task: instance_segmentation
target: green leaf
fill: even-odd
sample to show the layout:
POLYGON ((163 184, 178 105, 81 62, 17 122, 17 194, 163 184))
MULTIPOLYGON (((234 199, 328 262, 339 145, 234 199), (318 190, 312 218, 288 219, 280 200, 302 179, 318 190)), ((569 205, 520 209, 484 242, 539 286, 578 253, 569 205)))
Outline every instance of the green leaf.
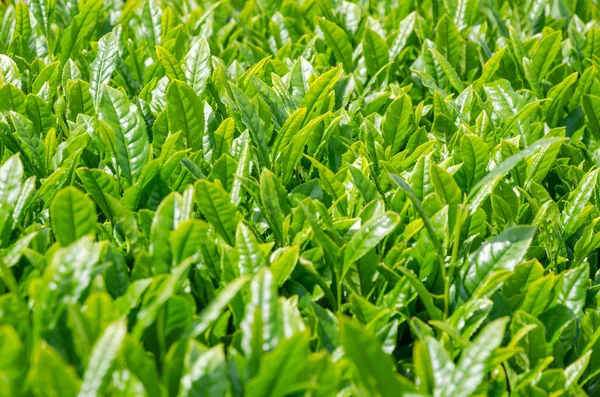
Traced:
POLYGON ((589 266, 587 263, 561 273, 560 278, 555 287, 556 292, 554 303, 563 305, 570 309, 575 313, 580 313, 585 304, 587 291, 589 282, 589 266))
POLYGON ((310 160, 313 165, 319 172, 321 184, 327 193, 333 198, 335 202, 339 202, 343 212, 345 212, 345 202, 343 201, 345 194, 345 189, 342 183, 337 179, 335 174, 328 168, 310 156, 305 156, 310 160))
POLYGON ((0 206, 5 207, 12 207, 17 203, 23 182, 24 170, 19 154, 15 154, 5 161, 0 168, 0 206))
POLYGON ((430 172, 431 176, 431 180, 437 192, 440 196, 447 204, 455 206, 462 202, 462 192, 452 177, 447 171, 436 165, 432 164, 430 172))
POLYGON ((31 94, 27 96, 26 105, 26 112, 29 119, 33 122, 35 130, 37 134, 47 134, 49 130, 56 127, 55 117, 50 107, 44 100, 37 96, 31 94))
POLYGON ((145 391, 151 397, 159 397, 161 393, 160 383, 156 377, 157 370, 154 362, 149 355, 146 354, 144 350, 133 338, 126 336, 122 349, 122 354, 127 364, 127 368, 138 378, 143 382, 145 391))
POLYGON ((356 187, 361 193, 364 199, 367 203, 377 198, 379 198, 379 194, 375 185, 368 177, 364 175, 362 171, 357 168, 353 166, 349 166, 348 169, 353 179, 354 183, 356 187))
POLYGON ((67 246, 84 236, 90 234, 95 234, 96 230, 97 215, 94 203, 83 193, 74 187, 67 187, 59 192, 51 203, 50 210, 50 216, 52 224, 52 229, 57 240, 63 246, 67 246))
POLYGON ((115 199, 119 197, 119 189, 116 181, 108 174, 98 169, 82 168, 77 169, 77 174, 83 183, 86 190, 92 197, 100 209, 108 218, 113 219, 114 215, 108 197, 109 196, 115 199))
POLYGON ((327 43, 328 47, 332 49, 337 60, 342 64, 345 71, 349 74, 353 69, 353 65, 352 54, 353 50, 348 37, 344 30, 334 23, 322 18, 317 21, 324 35, 325 42, 327 43))
POLYGON ((533 181, 540 184, 553 166, 562 146, 562 142, 558 142, 542 149, 530 159, 527 169, 527 177, 526 184, 529 184, 533 181))
POLYGON ((551 292, 554 285, 554 278, 550 276, 546 277, 543 277, 533 282, 527 289, 524 301, 520 308, 522 310, 532 315, 537 316, 544 312, 549 301, 551 292))
POLYGON ((467 187, 470 188, 474 186, 485 175, 489 159, 488 148, 486 144, 478 137, 470 135, 464 135, 461 141, 461 152, 464 164, 461 169, 465 177, 467 187))
POLYGON ((185 207, 182 196, 177 193, 172 193, 163 199, 157 209, 151 225, 149 247, 150 254, 153 255, 153 269, 156 274, 167 273, 170 269, 172 263, 171 250, 169 239, 171 232, 178 228, 179 223, 185 220, 187 210, 185 207))
POLYGON ((271 265, 270 267, 274 277, 277 281, 280 287, 288 280, 298 261, 300 251, 298 246, 291 246, 282 248, 274 253, 271 259, 271 265))
POLYGON ((340 320, 341 330, 341 342, 345 355, 349 360, 353 369, 353 374, 356 378, 360 379, 363 389, 384 397, 389 396, 410 395, 411 391, 411 387, 395 373, 393 362, 390 357, 383 352, 380 342, 373 336, 369 335, 366 331, 354 323, 347 319, 340 320))
POLYGON ((487 372, 491 370, 488 361, 491 357, 493 352, 502 342, 507 324, 509 319, 505 317, 496 320, 486 325, 471 344, 465 348, 453 373, 451 382, 447 383, 446 387, 441 391, 441 395, 450 395, 462 397, 470 396, 477 388, 487 372))
POLYGON ((305 372, 305 367, 310 350, 309 349, 307 337, 305 333, 298 333, 287 339, 280 342, 276 349, 262 357, 259 373, 248 384, 248 394, 259 397, 264 397, 278 395, 285 395, 294 390, 295 384, 300 382, 305 378, 309 378, 305 372))
POLYGON ((167 76, 171 81, 176 80, 185 81, 186 77, 183 72, 177 60, 173 54, 169 50, 165 48, 160 46, 156 46, 156 51, 157 57, 160 63, 163 67, 167 76))
POLYGON ((374 248, 390 233, 398 226, 400 219, 396 213, 390 212, 385 212, 366 221, 351 239, 346 248, 345 252, 342 279, 347 272, 351 264, 357 261, 374 248))
POLYGON ((454 20, 456 22, 457 28, 461 31, 471 25, 474 17, 475 17, 477 8, 480 4, 474 0, 458 0, 455 13, 454 20))
POLYGON ((298 108, 306 108, 306 117, 304 122, 305 126, 309 121, 309 116, 313 116, 313 112, 319 108, 327 97, 339 79, 341 74, 341 67, 336 67, 324 73, 311 84, 306 92, 304 98, 298 108))
POLYGON ((19 138, 25 145, 27 152, 34 162, 39 174, 43 176, 45 173, 45 149, 43 141, 40 139, 40 135, 36 131, 33 122, 18 113, 10 111, 10 117, 19 138))
POLYGON ((589 130, 592 134, 596 140, 600 140, 600 97, 593 95, 583 95, 581 99, 581 103, 586 116, 587 126, 589 130))
POLYGON ((89 360, 78 397, 89 396, 96 396, 108 377, 111 366, 121 348, 124 339, 127 331, 126 325, 124 321, 118 320, 107 327, 96 343, 90 355, 89 360))
POLYGON ((409 129, 410 117, 413 111, 411 99, 408 95, 404 94, 394 100, 389 106, 386 112, 382 127, 384 141, 391 146, 392 153, 397 153, 403 146, 407 140, 409 135, 409 129))
POLYGON ((90 83, 90 91, 95 105, 98 106, 102 93, 102 88, 104 85, 109 83, 111 76, 116 67, 116 62, 118 54, 118 42, 116 36, 111 32, 101 38, 98 43, 98 49, 97 56, 91 64, 90 67, 92 73, 90 83))
POLYGON ((460 55, 460 36, 458 28, 456 25, 448 15, 444 15, 439 21, 435 30, 435 42, 437 51, 442 55, 455 70, 457 69, 460 55))
POLYGON ((568 76, 559 84, 550 89, 548 93, 548 97, 551 101, 548 107, 546 121, 551 125, 556 125, 563 120, 563 108, 570 98, 568 97, 574 92, 571 88, 577 80, 578 74, 575 72, 568 76))
POLYGON ((574 362, 569 365, 565 370, 565 376, 566 378, 565 387, 568 388, 581 377, 589 363, 591 357, 592 351, 588 351, 579 358, 574 362))
POLYGON ((402 268, 398 268, 404 275, 407 279, 412 285, 412 286, 417 292, 426 309, 430 316, 434 320, 441 320, 443 316, 442 312, 435 304, 433 299, 433 295, 429 292, 424 284, 413 274, 409 270, 402 268))
POLYGON ((200 314, 191 327, 189 337, 191 339, 195 338, 202 334, 212 326, 218 319, 222 312, 232 300, 248 282, 249 280, 248 276, 243 276, 229 283, 211 302, 200 314))
POLYGON ((270 168, 270 161, 268 151, 265 129, 264 123, 260 117, 258 111, 253 103, 248 98, 245 93, 236 86, 232 84, 229 85, 231 89, 239 112, 240 112, 242 121, 249 131, 252 139, 258 150, 258 156, 261 164, 266 168, 270 168))
POLYGON ((17 88, 21 89, 21 84, 19 68, 13 60, 6 55, 0 53, 0 74, 3 82, 11 84, 17 88))
POLYGON ((79 51, 84 41, 92 30, 96 23, 103 5, 102 0, 92 0, 82 5, 81 11, 73 19, 71 24, 64 30, 60 44, 61 49, 60 54, 60 64, 65 65, 68 59, 79 51))
POLYGON ((203 94, 207 83, 210 78, 212 71, 212 62, 209 44, 203 36, 190 50, 183 60, 182 68, 189 85, 199 97, 203 94))
POLYGON ((558 31, 544 37, 535 48, 530 62, 525 62, 525 71, 531 83, 533 83, 535 87, 545 78, 561 48, 562 33, 558 31))
POLYGON ((185 83, 175 80, 168 85, 166 97, 168 120, 170 130, 174 132, 182 131, 187 148, 195 150, 202 149, 202 145, 205 129, 205 120, 203 104, 198 97, 192 88, 185 83))
POLYGON ((430 336, 426 336, 422 341, 417 341, 414 348, 415 366, 419 379, 421 387, 420 391, 433 394, 435 389, 438 393, 449 385, 452 380, 452 376, 455 369, 455 365, 444 348, 437 340, 430 336))
POLYGON ((370 29, 366 29, 363 41, 363 51, 367 70, 372 77, 389 62, 389 51, 385 40, 377 33, 370 29))
POLYGON ((456 71, 444 56, 433 48, 429 49, 435 60, 439 65, 446 77, 448 81, 457 92, 461 93, 464 89, 464 85, 460 79, 456 71))
POLYGON ((198 355, 196 352, 188 356, 189 363, 187 364, 188 372, 183 374, 181 380, 180 395, 209 396, 226 395, 229 390, 228 368, 226 359, 222 345, 217 345, 198 355))
POLYGON ((492 192, 504 174, 508 172, 524 159, 534 154, 545 147, 564 140, 560 138, 545 138, 537 141, 523 150, 510 156, 492 170, 472 188, 468 198, 470 203, 469 212, 472 214, 480 207, 483 202, 492 192))
POLYGON ((228 244, 234 246, 237 225, 236 206, 230 202, 228 194, 219 186, 206 180, 200 180, 195 184, 196 198, 201 212, 224 240, 228 244))
MULTIPOLYGON (((184 260, 198 253, 198 247, 202 245, 209 235, 209 227, 207 223, 198 219, 192 219, 184 220, 179 223, 177 229, 170 233, 169 240, 170 250, 173 261, 173 264, 178 265, 182 264, 184 260)), ((187 210, 190 208, 177 208, 177 210, 187 210)), ((179 204, 183 206, 183 202, 179 204)))
POLYGON ((59 63, 55 62, 41 70, 34 82, 32 88, 32 92, 35 94, 40 94, 40 92, 46 85, 46 89, 50 89, 50 96, 56 91, 56 85, 58 81, 58 69, 59 63))
POLYGON ((53 14, 56 3, 54 0, 31 0, 31 11, 36 21, 42 28, 45 35, 48 34, 53 14))
POLYGON ((492 273, 499 270, 513 270, 523 259, 533 239, 535 231, 535 227, 531 226, 513 226, 506 229, 504 232, 485 243, 475 252, 469 258, 469 265, 466 272, 464 282, 466 288, 472 292, 492 273))
POLYGON ((574 191, 570 195, 561 215, 561 220, 564 226, 565 234, 566 236, 570 236, 576 230, 572 230, 576 221, 594 191, 597 184, 598 175, 600 169, 595 169, 586 174, 581 180, 574 191))
POLYGON ((277 298, 276 284, 272 274, 268 267, 262 267, 253 278, 250 285, 250 300, 246 305, 244 312, 244 317, 240 325, 240 329, 243 330, 241 345, 242 349, 251 360, 255 359, 261 356, 263 351, 272 351, 278 344, 282 336, 283 326, 277 298))
POLYGON ((99 108, 99 118, 107 124, 111 129, 114 145, 114 153, 119 170, 124 178, 131 184, 134 182, 141 173, 144 166, 149 161, 150 146, 145 124, 136 106, 132 104, 122 92, 104 85, 102 99, 99 108))
POLYGON ((262 251, 259 243, 253 231, 243 223, 239 223, 237 226, 236 235, 236 243, 235 247, 237 250, 239 258, 237 265, 241 275, 254 274, 260 269, 266 267, 268 263, 266 257, 262 251))
POLYGON ((93 116, 95 112, 93 98, 90 92, 90 84, 82 80, 78 80, 70 85, 68 93, 69 111, 70 119, 76 119, 79 114, 93 116))
POLYGON ((77 375, 75 368, 69 365, 61 355, 53 347, 46 343, 41 342, 36 345, 32 354, 31 363, 31 369, 29 374, 32 391, 41 395, 60 395, 68 397, 73 397, 77 396, 79 391, 81 382, 77 375))
POLYGON ((410 36, 413 32, 416 20, 417 13, 413 11, 404 18, 399 24, 399 29, 398 33, 393 42, 390 49, 390 59, 396 58, 401 52, 405 47, 410 36))
POLYGON ((505 46, 492 55, 483 66, 482 73, 480 77, 475 82, 476 86, 480 88, 489 81, 493 77, 500 66, 502 59, 507 48, 507 46, 505 46))
POLYGON ((399 176, 388 171, 388 174, 391 180, 403 191, 407 194, 410 200, 417 211, 423 222, 438 254, 441 256, 442 252, 442 247, 436 232, 431 221, 424 208, 421 201, 415 194, 410 185, 399 176))
POLYGON ((287 245, 288 239, 284 229, 284 218, 289 209, 286 200, 286 193, 283 187, 277 178, 268 169, 262 171, 260 179, 260 195, 264 210, 264 214, 271 228, 277 242, 282 246, 287 245))

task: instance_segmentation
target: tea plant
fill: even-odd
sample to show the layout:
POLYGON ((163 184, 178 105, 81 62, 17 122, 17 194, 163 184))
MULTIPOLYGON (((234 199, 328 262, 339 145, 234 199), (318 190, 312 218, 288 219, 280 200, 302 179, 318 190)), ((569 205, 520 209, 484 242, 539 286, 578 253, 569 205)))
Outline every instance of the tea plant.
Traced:
POLYGON ((385 1, 301 0, 127 0, 35 0, 5 4, 0 12, 0 395, 15 396, 454 396, 600 396, 600 187, 600 23, 598 2, 591 0, 522 1, 464 0, 385 1))

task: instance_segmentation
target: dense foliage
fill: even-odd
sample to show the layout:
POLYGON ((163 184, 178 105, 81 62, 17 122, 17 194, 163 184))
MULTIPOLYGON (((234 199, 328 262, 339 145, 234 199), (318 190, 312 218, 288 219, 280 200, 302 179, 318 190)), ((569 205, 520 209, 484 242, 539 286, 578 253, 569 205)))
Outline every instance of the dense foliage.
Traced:
POLYGON ((430 0, 420 1, 266 0, 202 2, 191 0, 34 0, 3 5, 0 34, 0 395, 5 396, 441 396, 600 396, 600 186, 600 21, 595 0, 430 0))

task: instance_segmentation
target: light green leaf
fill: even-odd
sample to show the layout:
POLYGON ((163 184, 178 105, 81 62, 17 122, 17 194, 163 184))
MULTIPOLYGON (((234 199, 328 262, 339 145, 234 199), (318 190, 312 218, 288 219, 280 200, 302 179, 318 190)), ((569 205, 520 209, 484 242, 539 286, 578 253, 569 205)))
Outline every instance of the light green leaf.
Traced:
POLYGON ((357 261, 365 255, 398 226, 400 219, 396 213, 389 211, 374 217, 365 222, 352 238, 348 244, 345 251, 342 279, 347 272, 351 264, 357 261))
POLYGON ((264 397, 279 395, 286 395, 294 389, 295 384, 300 382, 304 378, 309 378, 305 373, 308 356, 310 352, 307 337, 305 333, 298 333, 288 339, 281 341, 277 348, 263 357, 259 372, 248 384, 248 394, 253 396, 264 397))
POLYGON ((564 226, 565 236, 569 236, 576 231, 572 230, 580 214, 590 199, 591 196, 595 189, 600 169, 595 169, 586 174, 582 179, 574 191, 572 192, 567 201, 561 215, 561 220, 564 226))
POLYGON ((337 60, 343 65, 344 70, 348 73, 352 72, 353 68, 352 53, 353 51, 348 37, 343 29, 342 29, 334 23, 322 18, 318 22, 320 27, 323 32, 326 43, 333 51, 337 60))
POLYGON ((560 278, 555 287, 556 291, 554 302, 556 304, 561 304, 572 310, 575 313, 580 313, 585 305, 586 298, 586 294, 589 284, 589 264, 585 263, 577 267, 561 273, 560 278))
POLYGON ((375 337, 367 333, 367 331, 348 319, 342 318, 340 322, 341 328, 341 343, 346 357, 348 357, 353 369, 353 376, 360 380, 363 388, 371 393, 384 397, 398 396, 400 391, 406 395, 410 395, 412 386, 396 374, 393 362, 389 355, 385 354, 382 349, 381 344, 375 337))
POLYGON ((593 95, 583 95, 581 98, 581 102, 586 118, 588 128, 596 140, 600 140, 600 97, 593 95))
POLYGON ((102 0, 91 0, 82 5, 82 8, 79 14, 73 19, 71 24, 66 28, 61 37, 60 44, 61 49, 60 54, 60 64, 64 66, 72 54, 77 54, 86 38, 94 27, 99 16, 103 5, 102 0))
POLYGON ((566 379, 565 388, 568 388, 582 376, 590 361, 590 359, 593 351, 589 350, 574 362, 569 365, 565 370, 565 375, 566 379))
POLYGON ((523 150, 507 158, 492 170, 471 189, 468 199, 470 203, 469 210, 471 215, 481 206, 484 201, 492 192, 503 176, 517 165, 521 161, 534 154, 545 147, 564 140, 563 138, 544 138, 537 141, 523 150))
POLYGON ((206 180, 200 180, 195 184, 196 196, 196 200, 199 205, 199 208, 209 222, 227 243, 232 246, 234 245, 237 225, 236 206, 230 202, 228 194, 219 186, 206 180))
POLYGON ((79 239, 81 237, 90 234, 95 234, 96 230, 97 215, 94 203, 83 193, 79 190, 73 187, 67 187, 58 193, 50 205, 50 217, 54 234, 59 243, 63 246, 67 246, 79 239))
POLYGON ((238 110, 241 115, 242 121, 249 131, 252 139, 258 150, 258 156, 261 163, 265 168, 270 168, 270 160, 269 156, 264 123, 260 117, 258 111, 253 103, 248 98, 245 93, 236 86, 230 83, 230 85, 238 110))
POLYGON ((98 106, 101 98, 103 85, 108 84, 112 74, 116 67, 118 52, 118 42, 116 36, 111 32, 101 38, 98 43, 98 51, 96 57, 90 66, 91 71, 90 90, 95 105, 98 106))
POLYGON ((464 164, 462 168, 468 189, 472 187, 485 175, 489 159, 488 148, 484 141, 477 137, 472 135, 464 135, 461 141, 461 153, 464 164))
POLYGON ((102 99, 99 108, 99 118, 103 121, 111 128, 114 140, 114 147, 117 164, 122 175, 131 185, 141 173, 144 166, 149 160, 150 146, 145 124, 137 107, 131 103, 125 95, 120 91, 104 85, 102 99))
POLYGON ((456 25, 448 15, 444 15, 439 21, 435 30, 435 42, 437 51, 442 55, 455 70, 457 69, 460 55, 460 36, 459 31, 456 25))
POLYGON ((201 149, 205 130, 205 119, 203 103, 199 99, 195 92, 186 83, 176 80, 170 83, 167 89, 166 98, 169 127, 172 132, 182 131, 187 148, 197 150, 201 149))
POLYGON ((270 226, 276 240, 281 246, 287 245, 288 237, 284 231, 284 218, 289 209, 287 202, 286 192, 278 179, 268 169, 262 171, 260 179, 260 194, 265 216, 270 226))
POLYGON ((496 320, 486 325, 471 344, 465 348, 455 369, 452 377, 452 381, 442 390, 440 395, 447 396, 467 397, 473 393, 490 370, 488 363, 493 351, 502 343, 505 331, 509 318, 504 317, 496 320))
POLYGON ((429 50, 433 56, 435 60, 439 65, 446 77, 448 81, 457 92, 460 93, 464 90, 464 85, 460 79, 456 71, 443 55, 434 49, 429 47, 429 50))
POLYGON ((493 272, 499 270, 513 270, 523 259, 533 239, 535 231, 535 227, 531 226, 513 226, 508 228, 499 235, 486 242, 474 253, 469 258, 469 264, 464 279, 465 287, 472 292, 493 272))
POLYGON ((462 202, 462 192, 452 177, 448 172, 437 165, 432 164, 430 171, 431 181, 440 197, 449 205, 456 206, 462 202))
POLYGON ((103 333, 95 344, 90 356, 78 397, 91 396, 95 396, 98 394, 110 373, 110 369, 120 350, 127 331, 126 323, 122 320, 118 320, 107 327, 103 333))
POLYGON ((416 12, 413 11, 404 18, 399 24, 399 28, 398 33, 393 42, 390 49, 390 59, 396 58, 405 47, 408 40, 410 36, 413 32, 417 15, 416 12))
POLYGON ((389 62, 389 51, 385 40, 377 33, 370 29, 366 29, 363 41, 363 51, 365 60, 365 64, 370 75, 373 76, 389 62))
POLYGON ((386 112, 382 127, 383 137, 386 144, 390 145, 393 154, 397 153, 405 143, 409 135, 409 129, 410 117, 412 114, 413 110, 411 98, 407 95, 403 94, 392 102, 389 106, 386 112))
POLYGON ((69 108, 69 116, 71 120, 76 119, 79 114, 93 116, 95 112, 95 107, 92 95, 90 93, 90 84, 82 80, 78 80, 69 86, 68 96, 69 108))
POLYGON ((119 196, 119 189, 116 181, 109 175, 103 171, 98 169, 82 168, 77 169, 77 174, 81 180, 87 192, 90 194, 104 214, 110 219, 114 218, 113 212, 108 200, 107 196, 117 199, 119 196))
POLYGON ((562 33, 558 31, 544 37, 535 48, 530 62, 525 62, 525 71, 531 83, 533 83, 535 87, 545 78, 561 48, 562 33))
POLYGON ((41 139, 39 134, 35 130, 33 122, 27 118, 11 110, 10 117, 19 138, 24 144, 29 155, 33 160, 35 166, 41 176, 45 176, 45 150, 44 143, 41 139))
POLYGON ((209 44, 203 36, 199 41, 195 43, 183 60, 182 70, 185 75, 190 86, 199 97, 203 94, 207 83, 210 78, 212 71, 212 62, 209 44))
POLYGON ((237 266, 241 275, 254 274, 261 268, 267 267, 268 263, 267 259, 261 248, 259 243, 253 231, 247 226, 241 222, 237 225, 236 236, 236 248, 239 256, 237 266))
POLYGON ((250 280, 248 276, 244 276, 237 279, 227 284, 227 285, 210 303, 200 314, 192 325, 188 336, 191 339, 195 338, 202 334, 217 321, 222 312, 231 301, 248 282, 250 280))
POLYGON ((177 60, 173 54, 169 50, 165 48, 160 46, 156 46, 156 51, 157 57, 160 63, 163 67, 167 76, 171 81, 176 80, 185 81, 186 77, 183 72, 177 60))
POLYGON ((19 196, 23 182, 24 170, 19 154, 14 154, 0 166, 0 206, 5 207, 11 207, 15 205, 19 197, 19 196))

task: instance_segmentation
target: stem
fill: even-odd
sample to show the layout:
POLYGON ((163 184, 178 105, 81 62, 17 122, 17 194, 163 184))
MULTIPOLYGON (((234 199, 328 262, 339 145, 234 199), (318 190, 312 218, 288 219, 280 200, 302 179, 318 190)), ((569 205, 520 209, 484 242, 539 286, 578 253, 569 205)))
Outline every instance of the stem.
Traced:
POLYGON ((460 233, 462 226, 462 221, 465 217, 465 211, 468 207, 464 204, 459 207, 456 221, 453 232, 453 242, 450 265, 449 266, 447 277, 444 281, 444 320, 446 319, 449 313, 450 288, 455 270, 458 256, 458 251, 460 239, 460 233))
POLYGON ((165 329, 167 314, 167 306, 166 301, 163 307, 159 311, 157 320, 156 324, 158 344, 159 346, 159 360, 160 370, 164 369, 166 358, 166 338, 165 329))
POLYGON ((337 294, 337 312, 341 312, 342 302, 342 283, 341 279, 337 281, 336 296, 337 294))

